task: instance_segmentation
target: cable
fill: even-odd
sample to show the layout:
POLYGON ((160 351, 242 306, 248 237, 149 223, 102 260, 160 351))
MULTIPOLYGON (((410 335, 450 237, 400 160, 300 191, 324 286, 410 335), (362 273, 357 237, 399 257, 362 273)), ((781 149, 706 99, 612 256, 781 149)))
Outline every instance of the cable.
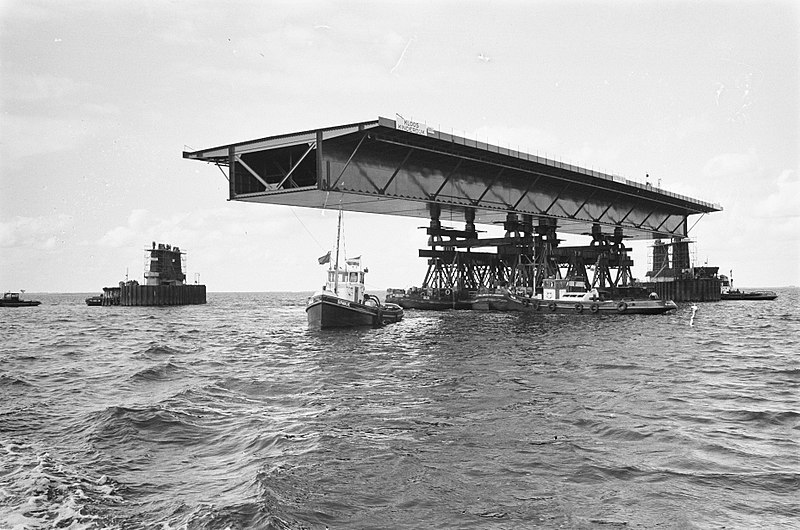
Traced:
POLYGON ((316 239, 313 235, 313 234, 305 225, 302 221, 296 214, 293 208, 291 207, 290 206, 290 210, 312 239, 318 246, 321 250, 325 250, 325 249, 316 239))

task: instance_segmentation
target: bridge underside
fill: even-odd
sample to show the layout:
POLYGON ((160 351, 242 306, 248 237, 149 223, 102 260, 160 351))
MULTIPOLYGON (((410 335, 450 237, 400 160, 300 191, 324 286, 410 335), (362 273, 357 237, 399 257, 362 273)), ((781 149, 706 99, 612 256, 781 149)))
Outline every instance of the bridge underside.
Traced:
POLYGON ((569 276, 582 278, 585 284, 627 284, 631 262, 622 239, 683 239, 688 235, 688 216, 719 211, 721 207, 615 176, 439 132, 412 122, 383 119, 265 138, 185 153, 184 158, 205 161, 227 169, 230 200, 416 217, 430 220, 428 249, 419 252, 430 261, 425 284, 443 289, 475 289, 503 280, 529 288, 540 288, 542 277, 560 277, 563 267, 569 276), (592 245, 571 250, 559 247, 556 232, 592 235, 592 245), (480 240, 474 225, 504 224, 506 237, 493 240, 480 240), (494 247, 495 253, 476 253, 473 248, 494 247), (442 223, 463 225, 463 229, 443 227, 442 223), (585 270, 594 269, 593 280, 585 270))
POLYGON ((200 160, 227 167, 231 200, 320 208, 342 209, 350 211, 407 216, 429 219, 433 205, 438 206, 442 221, 465 222, 472 217, 475 223, 489 225, 504 222, 509 212, 556 220, 560 231, 568 233, 590 233, 592 225, 623 228, 626 238, 651 239, 687 236, 687 216, 720 210, 718 206, 657 189, 618 177, 427 129, 425 135, 398 128, 396 121, 380 118, 374 121, 271 137, 192 152, 184 152, 184 158, 200 160))

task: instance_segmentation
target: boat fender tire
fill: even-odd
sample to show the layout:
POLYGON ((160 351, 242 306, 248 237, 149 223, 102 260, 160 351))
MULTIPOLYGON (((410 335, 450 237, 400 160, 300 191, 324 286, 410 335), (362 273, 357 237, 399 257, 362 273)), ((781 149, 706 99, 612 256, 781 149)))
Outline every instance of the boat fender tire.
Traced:
POLYGON ((574 308, 578 313, 582 313, 584 309, 583 305, 580 303, 576 303, 574 307, 574 308))
POLYGON ((538 300, 533 300, 532 303, 533 309, 537 311, 541 310, 540 309, 540 301, 538 300))
POLYGON ((625 312, 627 309, 627 303, 623 301, 621 301, 617 306, 617 311, 621 313, 625 312))
POLYGON ((597 313, 599 310, 599 304, 595 303, 593 303, 592 305, 591 303, 590 309, 592 313, 597 313))
POLYGON ((550 311, 555 312, 557 307, 556 303, 555 302, 550 302, 548 305, 548 309, 549 307, 550 311))
POLYGON ((446 296, 450 296, 452 293, 451 289, 448 288, 447 290, 446 288, 444 292, 446 296))

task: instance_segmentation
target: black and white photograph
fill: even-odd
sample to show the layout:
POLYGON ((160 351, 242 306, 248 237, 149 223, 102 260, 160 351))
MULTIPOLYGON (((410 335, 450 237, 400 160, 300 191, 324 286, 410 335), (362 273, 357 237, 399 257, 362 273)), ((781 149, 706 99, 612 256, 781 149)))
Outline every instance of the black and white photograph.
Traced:
POLYGON ((0 0, 0 530, 136 530, 529 529, 797 529, 800 520, 800 4, 789 0, 502 0, 430 1, 284 0, 0 0))

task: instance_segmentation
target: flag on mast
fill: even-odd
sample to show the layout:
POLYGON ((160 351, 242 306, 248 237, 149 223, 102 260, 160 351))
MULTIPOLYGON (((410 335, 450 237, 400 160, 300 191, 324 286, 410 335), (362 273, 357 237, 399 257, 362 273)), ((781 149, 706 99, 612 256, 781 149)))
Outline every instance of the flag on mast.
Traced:
POLYGON ((331 255, 331 251, 328 251, 325 255, 318 258, 318 263, 321 264, 325 264, 330 262, 331 255))

